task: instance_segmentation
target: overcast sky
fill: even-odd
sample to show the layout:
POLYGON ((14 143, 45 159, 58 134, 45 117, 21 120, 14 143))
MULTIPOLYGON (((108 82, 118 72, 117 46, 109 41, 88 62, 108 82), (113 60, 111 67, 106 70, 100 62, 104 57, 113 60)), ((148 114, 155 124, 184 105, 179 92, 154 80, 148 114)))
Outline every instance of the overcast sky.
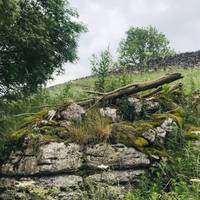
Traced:
POLYGON ((79 43, 78 55, 79 59, 76 64, 65 64, 65 72, 63 75, 56 77, 54 81, 50 82, 49 85, 61 83, 90 74, 89 59, 93 53, 97 53, 104 49, 109 45, 112 53, 116 55, 116 51, 120 40, 124 37, 126 32, 130 26, 146 26, 151 25, 156 27, 165 34, 170 41, 172 47, 179 52, 200 50, 200 0, 69 0, 72 7, 76 8, 80 16, 80 20, 86 24, 88 28, 88 32, 81 35, 79 43))

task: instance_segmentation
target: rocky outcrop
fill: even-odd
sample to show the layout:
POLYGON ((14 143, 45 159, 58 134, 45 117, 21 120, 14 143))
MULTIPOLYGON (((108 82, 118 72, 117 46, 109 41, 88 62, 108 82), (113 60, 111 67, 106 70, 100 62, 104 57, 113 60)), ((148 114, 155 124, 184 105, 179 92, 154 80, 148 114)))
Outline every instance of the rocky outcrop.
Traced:
POLYGON ((84 108, 74 103, 57 109, 42 113, 34 118, 31 122, 27 122, 22 128, 15 133, 13 133, 14 141, 20 142, 17 149, 12 151, 8 158, 0 167, 0 200, 8 200, 19 199, 23 200, 32 199, 58 200, 83 199, 86 194, 90 200, 97 190, 98 192, 97 196, 101 195, 104 200, 104 193, 112 199, 123 199, 125 193, 132 189, 142 176, 146 174, 153 165, 163 159, 165 155, 158 149, 162 146, 164 150, 164 144, 169 135, 172 134, 173 128, 179 126, 174 115, 167 113, 163 114, 160 100, 155 98, 141 99, 137 97, 128 97, 117 103, 112 107, 103 107, 89 113, 85 112, 84 108), (125 118, 127 115, 135 117, 132 118, 125 118), (141 119, 143 115, 147 118, 145 120, 141 119))
MULTIPOLYGON (((11 153, 9 158, 1 167, 0 171, 2 178, 0 178, 0 189, 1 193, 0 198, 5 200, 12 199, 18 199, 18 196, 22 195, 24 191, 29 191, 28 197, 31 199, 30 195, 38 194, 38 191, 42 191, 42 195, 48 193, 47 198, 59 199, 61 200, 70 199, 81 199, 85 192, 91 189, 91 187, 99 187, 103 190, 108 189, 115 192, 113 194, 117 195, 117 198, 122 198, 124 193, 128 191, 132 186, 139 181, 139 177, 145 173, 155 161, 162 158, 158 155, 150 155, 143 152, 143 151, 132 146, 128 146, 119 143, 115 144, 107 143, 102 143, 91 145, 87 145, 84 149, 81 145, 74 143, 54 142, 40 143, 35 146, 31 146, 29 143, 30 138, 24 140, 27 142, 23 145, 23 149, 11 153)), ((164 140, 167 134, 171 133, 172 127, 177 124, 171 119, 167 119, 158 127, 154 129, 151 128, 141 133, 141 137, 145 137, 148 141, 153 142, 157 139, 161 138, 164 140)), ((21 199, 26 199, 25 197, 21 197, 21 199)), ((128 136, 130 133, 126 132, 128 136)))
POLYGON ((84 116, 85 112, 85 110, 80 106, 75 103, 70 104, 65 110, 63 110, 60 114, 61 118, 65 119, 66 120, 81 121, 83 116, 84 116))
POLYGON ((38 145, 38 147, 28 147, 22 151, 13 152, 10 156, 9 161, 1 167, 1 172, 3 175, 18 176, 29 176, 45 174, 58 174, 63 172, 70 173, 78 170, 82 164, 81 158, 82 156, 82 152, 80 152, 80 146, 76 144, 69 144, 65 145, 63 142, 59 143, 55 142, 50 142, 52 143, 38 145))
POLYGON ((103 117, 107 117, 106 116, 111 118, 112 120, 112 122, 116 122, 120 121, 120 117, 117 112, 117 109, 115 108, 105 107, 107 108, 100 108, 100 113, 103 117))
POLYGON ((0 178, 0 188, 1 192, 0 199, 15 199, 20 193, 20 191, 30 190, 31 192, 34 187, 44 191, 51 190, 56 188, 56 192, 51 192, 55 199, 74 199, 72 198, 80 199, 80 195, 83 195, 85 189, 91 185, 96 185, 97 187, 101 183, 104 188, 109 186, 119 190, 123 190, 128 189, 129 184, 137 182, 140 175, 144 174, 144 168, 148 168, 150 166, 151 162, 147 155, 133 148, 129 148, 122 144, 113 145, 105 143, 89 146, 83 151, 80 146, 76 144, 67 144, 54 142, 47 144, 41 144, 33 151, 28 147, 24 151, 13 152, 6 163, 1 166, 1 174, 4 178, 0 178), (62 192, 63 197, 59 197, 62 192))

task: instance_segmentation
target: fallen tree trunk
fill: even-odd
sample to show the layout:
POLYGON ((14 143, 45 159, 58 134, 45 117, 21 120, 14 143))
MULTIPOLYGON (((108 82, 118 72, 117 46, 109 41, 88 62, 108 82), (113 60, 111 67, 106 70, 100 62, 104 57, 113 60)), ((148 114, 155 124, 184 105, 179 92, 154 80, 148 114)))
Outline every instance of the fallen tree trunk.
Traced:
POLYGON ((170 83, 180 79, 183 78, 181 74, 179 73, 173 73, 175 74, 170 74, 163 77, 157 80, 153 81, 149 81, 142 83, 135 84, 131 84, 115 90, 111 92, 105 94, 102 100, 106 100, 115 98, 119 98, 123 96, 127 96, 133 94, 135 94, 139 92, 151 89, 156 88, 162 85, 170 83))
MULTIPOLYGON (((159 79, 152 81, 147 81, 143 83, 131 84, 125 86, 110 92, 106 93, 100 93, 91 91, 91 93, 95 93, 99 95, 100 96, 98 96, 80 101, 81 102, 75 102, 79 105, 85 107, 89 107, 89 109, 103 102, 107 101, 114 100, 121 97, 126 96, 132 95, 146 90, 157 88, 158 89, 154 91, 147 95, 142 97, 145 98, 155 93, 160 91, 163 88, 158 88, 161 86, 165 84, 167 84, 183 78, 183 76, 179 73, 175 73, 173 74, 169 74, 159 79)), ((71 103, 69 102, 62 105, 52 106, 45 105, 45 107, 53 107, 59 109, 57 110, 61 110, 65 107, 69 106, 71 103)), ((15 117, 19 117, 25 115, 32 115, 36 113, 23 113, 18 115, 15 117)), ((177 88, 178 87, 177 85, 173 87, 173 90, 177 88)), ((180 88, 180 83, 179 86, 180 88)))
POLYGON ((149 93, 142 96, 142 98, 148 98, 153 96, 159 93, 163 90, 163 87, 159 87, 157 88, 153 91, 149 93))
POLYGON ((103 94, 103 95, 86 100, 86 101, 79 102, 78 101, 79 105, 85 106, 93 104, 97 104, 104 101, 111 100, 125 96, 127 96, 135 94, 139 92, 140 92, 151 89, 156 88, 165 84, 167 84, 183 78, 183 76, 179 73, 173 73, 175 74, 170 74, 163 77, 159 79, 152 81, 148 81, 143 83, 131 84, 125 86, 117 89, 113 91, 106 93, 103 94))

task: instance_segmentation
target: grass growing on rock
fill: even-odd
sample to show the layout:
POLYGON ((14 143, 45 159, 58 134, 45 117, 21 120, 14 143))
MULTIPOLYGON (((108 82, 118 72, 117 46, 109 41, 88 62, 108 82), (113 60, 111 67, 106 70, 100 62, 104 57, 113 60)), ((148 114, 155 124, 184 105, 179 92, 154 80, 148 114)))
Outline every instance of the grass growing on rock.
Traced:
POLYGON ((174 134, 172 134, 166 144, 167 148, 167 160, 164 160, 157 165, 151 169, 149 176, 145 176, 136 187, 133 192, 128 193, 125 199, 126 200, 185 200, 191 199, 192 200, 196 200, 200 199, 200 155, 199 151, 195 150, 192 141, 188 140, 180 129, 174 130, 174 134))
POLYGON ((93 143, 95 143, 107 140, 111 132, 111 119, 107 117, 102 117, 99 112, 98 110, 90 110, 86 115, 85 119, 80 123, 75 122, 69 129, 69 130, 71 133, 72 140, 82 144, 93 143))
POLYGON ((148 176, 143 177, 143 179, 137 186, 133 191, 127 194, 125 200, 191 200, 200 200, 200 154, 199 150, 200 144, 200 139, 197 135, 191 134, 193 130, 194 131, 200 131, 199 114, 190 104, 188 101, 184 106, 184 122, 180 128, 174 130, 173 134, 170 134, 168 139, 165 145, 165 149, 156 149, 156 153, 154 149, 145 149, 151 153, 160 154, 168 159, 162 160, 159 164, 152 168, 148 176))
MULTIPOLYGON (((200 185, 199 181, 200 177, 200 168, 199 151, 195 150, 193 141, 189 140, 200 139, 191 132, 195 131, 199 131, 200 123, 200 114, 197 113, 187 105, 184 108, 184 115, 183 110, 169 104, 170 112, 164 116, 158 115, 154 115, 154 123, 147 124, 140 121, 129 124, 131 130, 135 131, 137 136, 131 145, 141 147, 145 146, 146 150, 157 155, 168 158, 171 162, 167 164, 164 159, 162 163, 158 166, 159 170, 152 168, 151 176, 144 178, 132 193, 127 194, 126 200, 155 200, 159 199, 168 200, 196 200, 200 199, 200 185), (160 125, 166 117, 173 117, 179 125, 179 130, 170 136, 173 137, 168 141, 166 148, 147 148, 147 143, 140 137, 141 131, 153 127, 160 125)), ((10 141, 11 132, 15 142, 18 141, 26 135, 31 135, 35 140, 54 141, 65 140, 66 142, 75 141, 84 144, 91 142, 93 143, 107 140, 111 133, 111 124, 110 119, 101 117, 95 110, 92 110, 81 123, 74 123, 72 127, 65 128, 50 124, 40 128, 39 132, 33 132, 23 127, 20 131, 19 128, 22 124, 24 126, 32 124, 32 122, 37 123, 46 113, 34 118, 34 115, 24 120, 23 117, 15 117, 21 113, 34 113, 41 110, 40 105, 54 105, 63 103, 72 99, 75 101, 89 96, 84 90, 93 90, 95 78, 89 78, 91 79, 74 81, 67 85, 56 86, 45 91, 40 94, 21 100, 7 102, 1 101, 0 106, 1 110, 0 115, 0 160, 6 159, 5 155, 11 150, 15 149, 16 144, 10 141), (6 149, 8 145, 10 149, 6 149), (4 145, 8 142, 7 146, 4 145)), ((187 95, 192 93, 196 89, 200 88, 200 82, 199 75, 200 69, 196 68, 190 69, 174 69, 163 71, 133 74, 128 75, 127 82, 140 82, 155 79, 167 73, 177 71, 183 74, 184 93, 187 95)), ((117 87, 121 86, 118 75, 110 78, 108 82, 108 91, 117 87), (111 87, 109 85, 112 81, 111 87)), ((108 192, 103 192, 103 195, 95 194, 93 199, 109 199, 106 197, 113 196, 108 192)), ((163 99, 163 106, 167 105, 169 99, 163 99)), ((130 142, 129 138, 121 138, 126 142, 130 142)))

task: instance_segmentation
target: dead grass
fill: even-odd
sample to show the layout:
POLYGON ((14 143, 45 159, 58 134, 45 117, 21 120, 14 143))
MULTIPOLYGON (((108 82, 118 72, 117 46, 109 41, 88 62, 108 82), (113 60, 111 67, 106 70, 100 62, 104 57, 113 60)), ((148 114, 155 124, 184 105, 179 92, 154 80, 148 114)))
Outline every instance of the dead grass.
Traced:
POLYGON ((99 112, 99 111, 95 109, 88 112, 86 116, 83 120, 82 122, 77 123, 77 122, 72 125, 69 129, 74 141, 75 141, 82 144, 93 143, 104 141, 106 141, 108 138, 111 132, 111 119, 107 117, 102 117, 99 112))

